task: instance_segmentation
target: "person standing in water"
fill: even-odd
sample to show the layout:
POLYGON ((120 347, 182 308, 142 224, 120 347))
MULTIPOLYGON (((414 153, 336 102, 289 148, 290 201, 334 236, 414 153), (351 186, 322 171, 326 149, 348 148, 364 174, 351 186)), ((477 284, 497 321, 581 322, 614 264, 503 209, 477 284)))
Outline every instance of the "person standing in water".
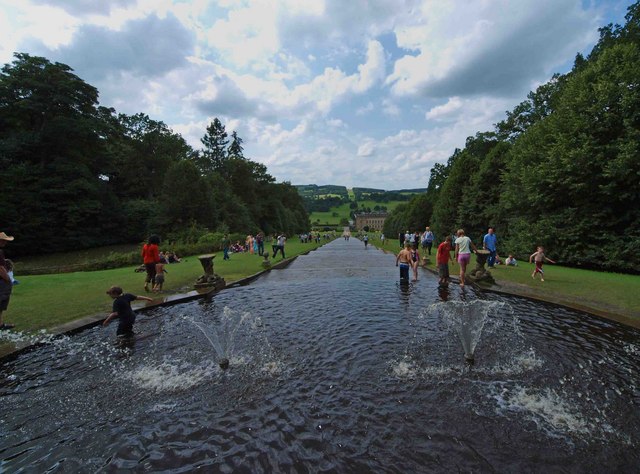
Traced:
POLYGON ((465 287, 465 275, 467 266, 470 261, 471 251, 476 252, 477 248, 470 238, 466 236, 463 229, 459 229, 457 232, 457 237, 455 241, 455 255, 460 266, 460 286, 465 287))
POLYGON ((131 337, 134 335, 133 330, 133 326, 135 322, 136 315, 131 306, 131 302, 136 300, 153 301, 150 297, 138 296, 129 293, 123 294, 122 288, 113 285, 106 293, 114 299, 113 304, 112 311, 102 324, 106 327, 114 318, 119 317, 119 322, 116 334, 119 337, 131 337))
POLYGON ((453 260, 451 256, 451 236, 447 236, 443 242, 438 246, 436 255, 437 269, 438 267, 439 283, 440 285, 444 285, 448 284, 449 278, 449 268, 448 263, 453 260))
POLYGON ((405 241, 405 245, 403 249, 398 253, 396 260, 396 266, 399 266, 400 272, 400 278, 401 282, 409 282, 409 270, 412 264, 411 246, 410 242, 405 241))

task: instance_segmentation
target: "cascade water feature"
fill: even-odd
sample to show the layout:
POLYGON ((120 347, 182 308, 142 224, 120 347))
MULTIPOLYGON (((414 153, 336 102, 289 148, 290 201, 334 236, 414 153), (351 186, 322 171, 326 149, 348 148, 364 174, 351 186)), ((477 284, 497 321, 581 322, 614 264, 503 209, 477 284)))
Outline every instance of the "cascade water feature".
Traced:
MULTIPOLYGON (((367 252, 358 241, 341 239, 296 260, 284 270, 273 270, 248 285, 222 291, 209 301, 194 301, 142 313, 135 324, 138 335, 132 348, 124 351, 115 344, 114 331, 96 327, 62 339, 35 338, 44 345, 0 362, 0 472, 152 471, 351 472, 533 472, 636 471, 640 461, 640 359, 640 331, 585 314, 520 298, 479 293, 451 285, 445 300, 435 278, 426 272, 406 291, 399 287, 395 257, 369 248, 367 252), (475 357, 474 370, 467 370, 461 352, 475 357), (231 361, 226 373, 218 366, 221 356, 231 361)), ((0 341, 19 335, 0 334, 0 341)))

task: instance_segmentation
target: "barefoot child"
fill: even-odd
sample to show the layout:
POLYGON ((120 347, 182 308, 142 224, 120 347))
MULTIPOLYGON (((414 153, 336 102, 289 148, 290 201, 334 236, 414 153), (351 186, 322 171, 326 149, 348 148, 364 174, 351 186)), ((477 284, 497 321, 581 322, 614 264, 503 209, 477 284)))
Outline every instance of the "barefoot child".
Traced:
POLYGON ((545 260, 551 263, 556 263, 556 262, 546 257, 544 253, 544 249, 542 246, 538 246, 537 251, 530 256, 529 262, 531 263, 533 258, 535 262, 535 269, 531 276, 534 280, 536 274, 540 273, 541 277, 541 281, 545 282, 544 281, 544 272, 542 268, 543 264, 545 260))
POLYGON ((103 326, 107 326, 114 318, 118 317, 120 318, 116 335, 119 337, 131 337, 134 335, 133 330, 133 325, 135 322, 136 316, 130 305, 132 301, 139 300, 152 301, 152 299, 144 296, 137 296, 129 293, 123 294, 122 288, 113 285, 106 293, 114 299, 113 304, 112 313, 107 317, 103 323, 103 326))
POLYGON ((155 268, 156 272, 155 282, 152 291, 156 293, 162 291, 163 284, 165 280, 164 273, 168 273, 167 272, 164 267, 164 263, 157 263, 155 268))
POLYGON ((398 253, 396 260, 396 266, 399 266, 400 272, 400 281, 408 284, 409 278, 409 270, 412 264, 411 248, 411 244, 407 241, 404 248, 398 253))
POLYGON ((438 246, 436 255, 436 259, 438 270, 439 280, 439 284, 444 285, 448 284, 449 278, 449 269, 448 262, 453 260, 451 256, 451 236, 447 236, 443 242, 438 246))

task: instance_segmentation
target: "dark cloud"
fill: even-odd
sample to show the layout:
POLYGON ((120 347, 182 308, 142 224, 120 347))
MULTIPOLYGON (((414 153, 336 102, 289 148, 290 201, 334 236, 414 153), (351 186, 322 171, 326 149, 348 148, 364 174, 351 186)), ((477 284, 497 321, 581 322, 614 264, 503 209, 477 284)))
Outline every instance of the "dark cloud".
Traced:
POLYGON ((577 52, 585 37, 593 28, 589 21, 574 12, 567 12, 559 2, 556 8, 548 8, 535 18, 531 18, 507 35, 476 52, 471 60, 455 67, 442 79, 425 84, 423 94, 433 97, 467 96, 484 94, 507 97, 519 96, 530 89, 532 80, 547 80, 551 69, 577 52))
POLYGON ((26 45, 28 51, 34 50, 49 58, 70 65, 84 80, 100 82, 106 78, 115 76, 122 72, 129 72, 136 75, 148 78, 158 76, 186 64, 186 56, 192 54, 196 37, 190 32, 171 14, 162 20, 155 15, 139 20, 128 21, 121 30, 112 30, 102 27, 89 25, 83 26, 76 32, 71 43, 56 50, 48 50, 41 44, 26 45))
POLYGON ((120 7, 125 7, 136 4, 138 0, 54 0, 32 0, 32 3, 36 5, 46 5, 51 6, 65 10, 68 13, 75 16, 81 16, 89 14, 108 14, 113 8, 120 7))
POLYGON ((195 105, 198 110, 209 116, 214 116, 221 115, 239 118, 240 117, 256 117, 268 121, 272 121, 276 119, 276 113, 263 100, 248 98, 242 89, 227 76, 216 76, 213 80, 216 90, 216 94, 214 98, 197 101, 195 105))

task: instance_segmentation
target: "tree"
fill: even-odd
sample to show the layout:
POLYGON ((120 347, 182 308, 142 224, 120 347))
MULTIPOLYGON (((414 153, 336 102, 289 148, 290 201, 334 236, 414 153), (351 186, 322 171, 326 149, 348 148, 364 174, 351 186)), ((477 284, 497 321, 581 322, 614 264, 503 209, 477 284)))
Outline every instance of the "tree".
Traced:
POLYGON ((47 241, 46 251, 80 248, 112 242, 119 237, 113 233, 102 231, 103 224, 111 230, 118 221, 118 206, 104 177, 110 167, 108 154, 104 145, 103 133, 107 128, 102 121, 107 109, 98 109, 98 91, 75 75, 69 65, 53 63, 44 58, 16 52, 14 61, 4 66, 0 75, 0 163, 3 168, 3 185, 0 190, 0 220, 8 231, 20 236, 12 247, 15 253, 33 253, 34 248, 44 250, 42 242, 47 241))
POLYGON ((206 127, 206 133, 201 140, 202 144, 204 145, 204 149, 198 157, 196 162, 202 174, 206 174, 215 171, 226 177, 226 173, 224 168, 225 160, 228 156, 227 150, 228 140, 228 135, 224 126, 217 117, 206 127))
POLYGON ((228 157, 244 158, 243 153, 243 147, 240 145, 244 142, 239 136, 238 138, 236 131, 232 131, 232 141, 228 149, 228 157))

